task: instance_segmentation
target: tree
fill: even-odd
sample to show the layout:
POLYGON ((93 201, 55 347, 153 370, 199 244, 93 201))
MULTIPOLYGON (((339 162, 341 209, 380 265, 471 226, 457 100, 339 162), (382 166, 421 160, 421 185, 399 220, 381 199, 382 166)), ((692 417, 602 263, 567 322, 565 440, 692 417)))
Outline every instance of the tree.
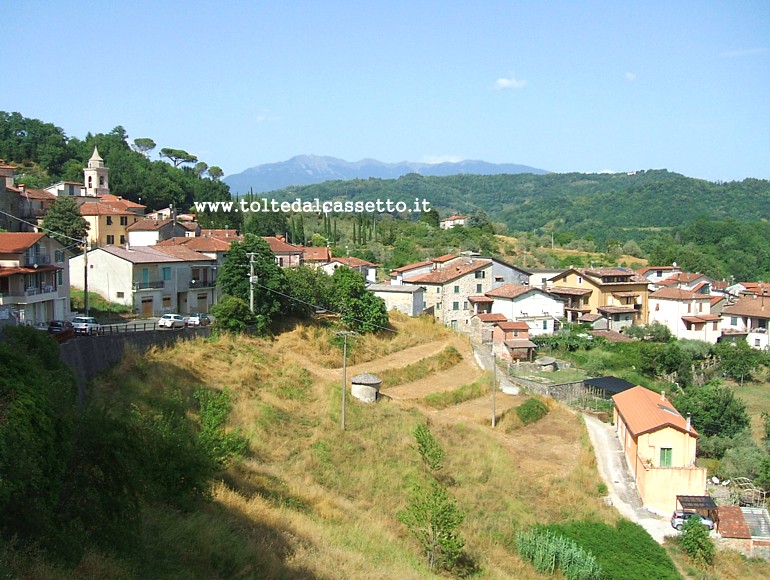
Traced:
POLYGON ((744 402, 735 396, 733 389, 725 385, 714 383, 709 383, 699 387, 691 386, 675 398, 675 404, 680 413, 692 415, 692 424, 701 435, 731 437, 750 426, 750 418, 744 402))
POLYGON ((208 169, 208 173, 209 177, 215 181, 221 179, 224 174, 223 170, 218 166, 210 166, 208 169))
POLYGON ((184 150, 171 148, 162 148, 159 154, 161 158, 167 158, 172 161, 174 167, 178 167, 184 163, 194 163, 198 160, 197 156, 190 154, 184 150))
POLYGON ((265 332, 275 316, 284 311, 289 299, 289 288, 284 271, 276 264, 274 255, 267 244, 263 239, 252 234, 246 234, 242 242, 238 241, 233 242, 220 270, 219 282, 223 293, 240 299, 249 304, 250 284, 249 278, 253 263, 253 271, 258 280, 253 286, 254 306, 254 316, 258 332, 265 332), (254 254, 252 260, 249 255, 254 254))
POLYGON ((224 296, 217 304, 212 307, 212 314, 216 317, 217 328, 231 332, 241 332, 245 330, 247 321, 251 320, 252 316, 249 306, 245 301, 239 298, 231 296, 224 296))
POLYGON ((309 316, 313 311, 315 306, 328 307, 330 302, 331 287, 332 281, 331 277, 321 270, 303 266, 287 269, 285 272, 292 299, 288 305, 291 312, 301 316, 309 316))
POLYGON ((80 213, 79 208, 74 199, 70 197, 59 197, 54 203, 46 214, 42 224, 43 230, 51 237, 55 239, 65 246, 71 247, 75 244, 74 239, 82 241, 85 237, 89 228, 88 222, 80 213))
POLYGON ((739 380, 742 387, 745 380, 751 380, 752 373, 758 367, 762 360, 762 354, 757 350, 752 348, 744 339, 735 343, 729 342, 722 342, 717 344, 714 349, 715 353, 719 358, 721 363, 722 369, 731 376, 739 380))
POLYGON ((709 536, 709 529, 696 517, 689 517, 683 525, 679 540, 685 553, 698 565, 709 566, 713 563, 715 548, 713 543, 709 536))
POLYGON ((133 146, 134 151, 138 152, 146 157, 156 146, 156 144, 154 140, 150 138, 138 138, 134 139, 133 146))
POLYGON ((437 228, 440 227, 440 216, 438 212, 435 208, 432 208, 426 212, 421 213, 420 217, 420 221, 429 225, 433 226, 437 228))
POLYGON ((426 467, 432 472, 441 470, 443 466, 443 461, 445 457, 445 452, 438 442, 434 437, 426 425, 421 424, 416 427, 414 434, 420 454, 426 467))
POLYGON ((197 177, 202 177, 204 173, 206 173, 208 169, 208 164, 202 161, 198 161, 194 166, 193 171, 197 177))
POLYGON ((385 302, 366 289, 364 278, 359 272, 347 267, 338 267, 332 275, 332 290, 331 299, 333 307, 341 314, 341 321, 352 329, 362 333, 372 332, 386 328, 389 322, 385 302))

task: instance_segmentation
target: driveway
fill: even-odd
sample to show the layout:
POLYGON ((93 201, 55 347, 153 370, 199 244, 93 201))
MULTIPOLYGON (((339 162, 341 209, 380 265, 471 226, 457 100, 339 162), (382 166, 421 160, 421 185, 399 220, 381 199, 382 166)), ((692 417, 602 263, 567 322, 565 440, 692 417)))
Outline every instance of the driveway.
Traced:
POLYGON ((666 535, 676 535, 676 531, 671 527, 669 519, 660 517, 644 508, 639 495, 634 484, 633 478, 627 466, 621 445, 612 426, 602 422, 595 417, 587 414, 583 415, 588 432, 597 460, 597 466, 600 474, 608 488, 608 495, 622 516, 642 526, 657 542, 662 544, 666 535))

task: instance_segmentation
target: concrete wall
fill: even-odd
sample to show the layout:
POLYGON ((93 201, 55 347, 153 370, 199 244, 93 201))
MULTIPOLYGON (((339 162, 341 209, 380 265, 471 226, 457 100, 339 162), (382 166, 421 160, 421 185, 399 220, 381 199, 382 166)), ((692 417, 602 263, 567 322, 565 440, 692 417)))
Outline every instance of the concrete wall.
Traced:
POLYGON ((60 345, 60 359, 74 372, 77 382, 80 402, 85 400, 87 383, 93 378, 121 360, 127 344, 142 353, 154 346, 166 346, 172 344, 181 339, 189 339, 198 336, 208 337, 211 331, 210 327, 200 327, 175 330, 159 330, 118 335, 94 336, 77 337, 60 345))

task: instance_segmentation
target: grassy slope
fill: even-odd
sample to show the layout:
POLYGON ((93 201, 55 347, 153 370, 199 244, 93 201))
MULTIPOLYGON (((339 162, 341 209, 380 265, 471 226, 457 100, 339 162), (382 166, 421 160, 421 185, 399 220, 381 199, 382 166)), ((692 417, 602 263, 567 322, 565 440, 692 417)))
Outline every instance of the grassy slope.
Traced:
MULTIPOLYGON (((111 404, 177 391, 187 393, 200 385, 230 390, 234 403, 231 421, 251 439, 251 456, 222 475, 214 490, 214 501, 195 514, 148 513, 148 542, 142 560, 119 564, 96 557, 90 568, 113 565, 132 574, 160 576, 241 576, 412 578, 429 576, 415 543, 394 517, 406 504, 410 478, 423 476, 412 435, 413 427, 427 420, 424 411, 388 402, 368 406, 348 401, 346 432, 340 430, 339 369, 324 369, 323 363, 329 358, 331 332, 299 327, 273 341, 245 338, 219 338, 210 342, 192 341, 142 358, 130 356, 95 388, 95 395, 111 404)), ((513 437, 501 445, 501 435, 484 426, 433 417, 432 430, 447 451, 446 474, 454 497, 467 515, 460 531, 467 541, 467 551, 481 568, 483 577, 531 577, 535 572, 509 548, 516 529, 539 522, 583 517, 612 522, 618 515, 599 500, 594 460, 578 419, 565 411, 555 411, 572 449, 570 469, 537 474, 538 465, 528 466, 513 437)), ((398 339, 404 344, 439 342, 451 337, 444 328, 416 321, 398 339)), ((362 339, 356 346, 359 359, 388 348, 394 339, 362 339)))

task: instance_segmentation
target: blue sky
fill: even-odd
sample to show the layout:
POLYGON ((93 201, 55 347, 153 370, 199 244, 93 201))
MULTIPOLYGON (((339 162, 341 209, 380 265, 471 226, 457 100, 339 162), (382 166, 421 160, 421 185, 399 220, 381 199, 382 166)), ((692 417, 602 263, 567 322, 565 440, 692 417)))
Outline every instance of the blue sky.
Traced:
POLYGON ((524 164, 556 172, 592 172, 663 168, 708 180, 770 179, 770 4, 765 1, 532 2, 372 1, 241 1, 1 0, 5 32, 0 39, 5 75, 0 109, 57 124, 69 137, 108 131, 121 124, 132 138, 151 137, 161 147, 182 148, 231 175, 258 164, 282 161, 299 154, 329 155, 353 161, 368 157, 387 162, 473 159, 524 164))

